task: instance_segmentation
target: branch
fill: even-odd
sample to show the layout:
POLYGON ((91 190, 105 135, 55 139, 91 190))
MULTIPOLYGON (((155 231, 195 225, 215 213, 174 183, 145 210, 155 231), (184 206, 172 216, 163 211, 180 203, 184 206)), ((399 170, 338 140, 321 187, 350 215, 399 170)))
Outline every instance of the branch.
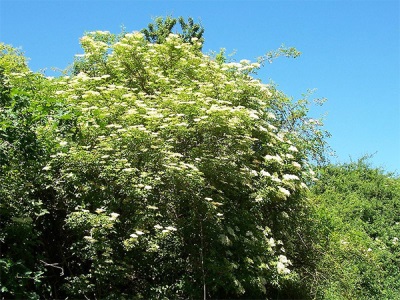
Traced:
POLYGON ((63 276, 64 274, 64 269, 62 267, 58 266, 57 267, 58 263, 55 263, 51 264, 47 263, 42 260, 39 261, 42 262, 46 267, 50 267, 57 268, 61 270, 60 276, 63 276))

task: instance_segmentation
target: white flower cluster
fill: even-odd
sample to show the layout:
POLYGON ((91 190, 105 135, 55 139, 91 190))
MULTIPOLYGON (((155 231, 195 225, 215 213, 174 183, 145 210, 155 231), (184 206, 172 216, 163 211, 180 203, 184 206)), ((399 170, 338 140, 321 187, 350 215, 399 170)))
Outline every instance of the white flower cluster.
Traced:
POLYGON ((281 164, 282 164, 283 161, 281 157, 277 154, 273 156, 272 155, 268 155, 264 156, 264 159, 267 161, 275 161, 281 164))
POLYGON ((288 270, 288 266, 291 265, 291 261, 287 259, 288 258, 284 255, 279 255, 277 265, 277 270, 279 274, 288 274, 291 272, 289 268, 288 270))
POLYGON ((169 233, 173 231, 177 231, 177 228, 172 226, 168 226, 164 227, 158 224, 153 227, 158 230, 162 230, 162 233, 169 233))
POLYGON ((234 69, 240 72, 250 72, 254 70, 259 69, 261 65, 258 63, 252 63, 250 62, 252 61, 243 59, 238 63, 234 62, 226 63, 223 65, 222 70, 225 70, 234 69))
POLYGON ((289 174, 284 174, 283 177, 284 180, 299 180, 299 177, 297 175, 289 174))

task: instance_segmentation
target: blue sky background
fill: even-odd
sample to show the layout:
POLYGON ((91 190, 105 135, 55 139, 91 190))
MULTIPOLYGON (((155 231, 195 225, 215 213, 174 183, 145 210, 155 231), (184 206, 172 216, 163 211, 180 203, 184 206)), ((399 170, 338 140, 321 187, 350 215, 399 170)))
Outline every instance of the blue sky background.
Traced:
POLYGON ((227 53, 236 52, 234 59, 255 59, 270 50, 277 49, 280 45, 295 46, 303 55, 296 59, 281 58, 264 68, 258 75, 265 82, 273 81, 287 94, 297 99, 309 89, 317 89, 314 97, 325 97, 329 100, 323 107, 311 110, 312 118, 326 113, 325 128, 332 134, 329 143, 338 156, 332 158, 332 162, 344 162, 357 159, 366 154, 375 154, 370 161, 374 166, 381 167, 388 171, 400 173, 400 1, 267 1, 223 1, 156 1, 112 0, 106 1, 88 0, 84 1, 62 0, 44 1, 0 0, 0 41, 21 48, 30 59, 30 68, 35 71, 47 68, 46 74, 52 75, 51 67, 64 68, 73 61, 74 54, 81 53, 79 39, 85 31, 104 30, 119 33, 123 25, 127 31, 139 30, 147 26, 153 17, 166 15, 192 17, 205 27, 205 52, 226 48, 227 53))

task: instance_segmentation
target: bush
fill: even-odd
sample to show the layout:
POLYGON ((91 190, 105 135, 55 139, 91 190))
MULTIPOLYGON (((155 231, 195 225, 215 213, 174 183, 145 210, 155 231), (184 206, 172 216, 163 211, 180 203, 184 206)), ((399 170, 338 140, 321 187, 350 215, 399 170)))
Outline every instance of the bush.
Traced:
POLYGON ((323 169, 318 181, 312 190, 312 196, 315 206, 315 230, 319 236, 316 248, 316 257, 319 257, 315 273, 314 290, 317 299, 395 299, 400 293, 400 268, 399 245, 398 241, 400 224, 400 178, 369 166, 365 157, 357 162, 341 165, 332 165, 323 169))

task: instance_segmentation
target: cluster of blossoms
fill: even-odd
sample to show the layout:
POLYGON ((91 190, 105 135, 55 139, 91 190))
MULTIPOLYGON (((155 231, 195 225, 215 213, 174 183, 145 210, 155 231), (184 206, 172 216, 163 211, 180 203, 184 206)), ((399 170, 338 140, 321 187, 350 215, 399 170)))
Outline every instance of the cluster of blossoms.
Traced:
POLYGON ((290 273, 290 269, 288 269, 288 266, 291 265, 290 259, 289 261, 285 255, 279 255, 277 265, 277 270, 279 274, 288 274, 290 273))

